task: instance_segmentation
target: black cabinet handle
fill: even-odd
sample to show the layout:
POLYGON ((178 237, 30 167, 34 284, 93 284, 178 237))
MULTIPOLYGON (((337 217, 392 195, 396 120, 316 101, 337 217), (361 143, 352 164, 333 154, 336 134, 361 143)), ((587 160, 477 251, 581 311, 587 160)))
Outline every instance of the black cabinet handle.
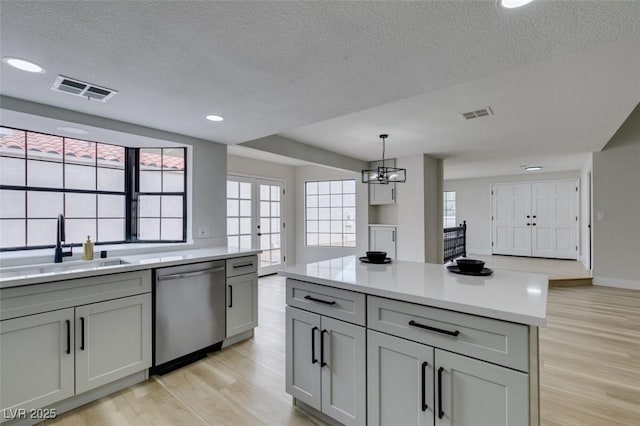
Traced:
POLYGON ((427 363, 426 361, 422 363, 421 380, 422 402, 422 410, 423 412, 427 410, 428 406, 426 402, 426 368, 428 365, 428 361, 427 363))
POLYGON ((320 329, 317 327, 313 327, 311 331, 311 343, 312 357, 311 355, 312 360, 312 364, 314 364, 318 362, 318 360, 315 356, 316 351, 315 348, 315 331, 320 329))
POLYGON ((321 333, 321 342, 320 349, 321 353, 320 358, 320 363, 321 367, 328 365, 325 361, 324 358, 324 334, 329 332, 326 330, 322 330, 321 333))
POLYGON ((71 331, 70 328, 71 322, 70 320, 66 320, 67 336, 67 345, 66 354, 70 354, 71 352, 71 334, 70 336, 71 331))
POLYGON ((433 327, 418 323, 413 320, 410 320, 408 324, 415 327, 421 328, 432 331, 452 336, 457 336, 461 333, 458 330, 454 331, 450 331, 433 327))
POLYGON ((231 308, 233 307, 233 289, 232 285, 229 285, 229 290, 230 290, 229 294, 230 294, 229 300, 229 304, 228 307, 231 308))
POLYGON ((81 327, 81 341, 80 350, 85 350, 85 321, 84 317, 80 317, 81 327))
POLYGON ((233 267, 234 269, 248 267, 253 266, 253 263, 245 263, 247 264, 233 265, 233 267))
POLYGON ((438 370, 438 419, 442 419, 444 415, 444 412, 442 408, 442 374, 445 368, 441 367, 438 370))
POLYGON ((312 301, 329 305, 333 305, 337 303, 334 301, 328 301, 320 299, 315 298, 309 295, 305 295, 307 296, 304 296, 304 299, 312 301))

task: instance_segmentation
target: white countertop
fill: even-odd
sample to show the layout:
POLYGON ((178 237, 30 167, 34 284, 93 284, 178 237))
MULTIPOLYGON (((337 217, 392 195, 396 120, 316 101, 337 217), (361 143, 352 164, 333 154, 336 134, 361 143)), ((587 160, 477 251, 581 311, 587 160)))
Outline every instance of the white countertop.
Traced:
MULTIPOLYGON (((11 276, 0 277, 0 289, 63 280, 148 269, 173 266, 184 264, 232 258, 256 254, 261 250, 251 250, 222 247, 212 247, 187 250, 180 250, 116 257, 127 263, 117 265, 86 268, 82 261, 66 262, 57 265, 68 265, 71 269, 67 270, 33 274, 23 274, 11 276), (74 268, 75 264, 79 267, 74 268)), ((3 272, 13 268, 3 268, 3 272)), ((24 265, 25 268, 31 265, 24 265)), ((40 265, 32 265, 35 267, 40 265)))
POLYGON ((482 316, 528 325, 545 326, 548 283, 548 275, 496 270, 492 275, 483 277, 467 276, 452 273, 443 265, 398 261, 388 264, 378 265, 361 263, 354 255, 324 261, 294 265, 278 272, 283 276, 319 284, 356 291, 368 294, 482 316))

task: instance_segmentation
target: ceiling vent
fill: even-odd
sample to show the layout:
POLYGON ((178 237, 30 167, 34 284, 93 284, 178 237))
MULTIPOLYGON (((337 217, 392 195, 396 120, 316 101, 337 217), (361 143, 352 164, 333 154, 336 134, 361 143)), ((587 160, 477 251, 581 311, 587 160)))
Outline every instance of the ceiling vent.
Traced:
POLYGON ((462 115, 466 120, 493 115, 493 112, 490 106, 485 108, 469 112, 462 113, 462 115))
POLYGON ((85 82, 60 75, 55 81, 51 89, 57 91, 85 98, 89 100, 104 102, 106 102, 118 93, 117 91, 85 82))

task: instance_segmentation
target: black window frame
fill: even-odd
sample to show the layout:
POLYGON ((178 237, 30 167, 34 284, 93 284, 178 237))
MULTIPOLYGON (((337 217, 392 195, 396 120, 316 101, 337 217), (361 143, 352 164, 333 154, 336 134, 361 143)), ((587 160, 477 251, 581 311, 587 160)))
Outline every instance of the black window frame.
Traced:
MULTIPOLYGON (((160 244, 187 243, 187 199, 188 195, 187 184, 187 147, 129 147, 112 143, 76 137, 69 137, 56 134, 24 129, 3 125, 2 128, 25 132, 25 184, 21 185, 7 185, 0 183, 0 190, 13 190, 25 192, 25 237, 27 236, 27 192, 45 192, 65 194, 69 193, 99 195, 117 195, 125 197, 125 239, 116 241, 96 241, 95 246, 108 245, 133 244, 160 244), (28 152, 27 137, 28 133, 35 133, 58 138, 62 138, 63 144, 62 162, 64 175, 65 155, 64 148, 66 139, 90 142, 98 144, 116 146, 124 149, 124 191, 95 190, 33 186, 28 185, 28 169, 26 165, 28 158, 28 152), (182 239, 176 240, 142 240, 138 238, 138 199, 139 195, 177 195, 182 196, 182 239), (182 149, 184 161, 183 182, 184 192, 139 192, 139 183, 140 165, 139 158, 141 149, 182 149)), ((55 247, 55 241, 46 245, 28 246, 26 237, 24 246, 16 247, 0 247, 0 252, 6 252, 48 249, 55 247)), ((63 247, 81 247, 83 243, 64 243, 63 247)), ((96 220, 100 217, 96 210, 96 220)), ((97 163, 94 167, 98 169, 97 163)))

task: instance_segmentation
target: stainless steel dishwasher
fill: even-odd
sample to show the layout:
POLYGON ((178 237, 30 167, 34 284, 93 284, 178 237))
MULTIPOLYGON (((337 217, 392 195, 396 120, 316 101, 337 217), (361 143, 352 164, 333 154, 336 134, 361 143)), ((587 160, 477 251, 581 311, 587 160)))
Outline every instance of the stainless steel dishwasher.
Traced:
POLYGON ((214 261, 157 269, 155 273, 154 300, 154 366, 150 372, 163 374, 205 356, 207 352, 219 349, 225 336, 226 325, 225 320, 225 261, 214 261))

